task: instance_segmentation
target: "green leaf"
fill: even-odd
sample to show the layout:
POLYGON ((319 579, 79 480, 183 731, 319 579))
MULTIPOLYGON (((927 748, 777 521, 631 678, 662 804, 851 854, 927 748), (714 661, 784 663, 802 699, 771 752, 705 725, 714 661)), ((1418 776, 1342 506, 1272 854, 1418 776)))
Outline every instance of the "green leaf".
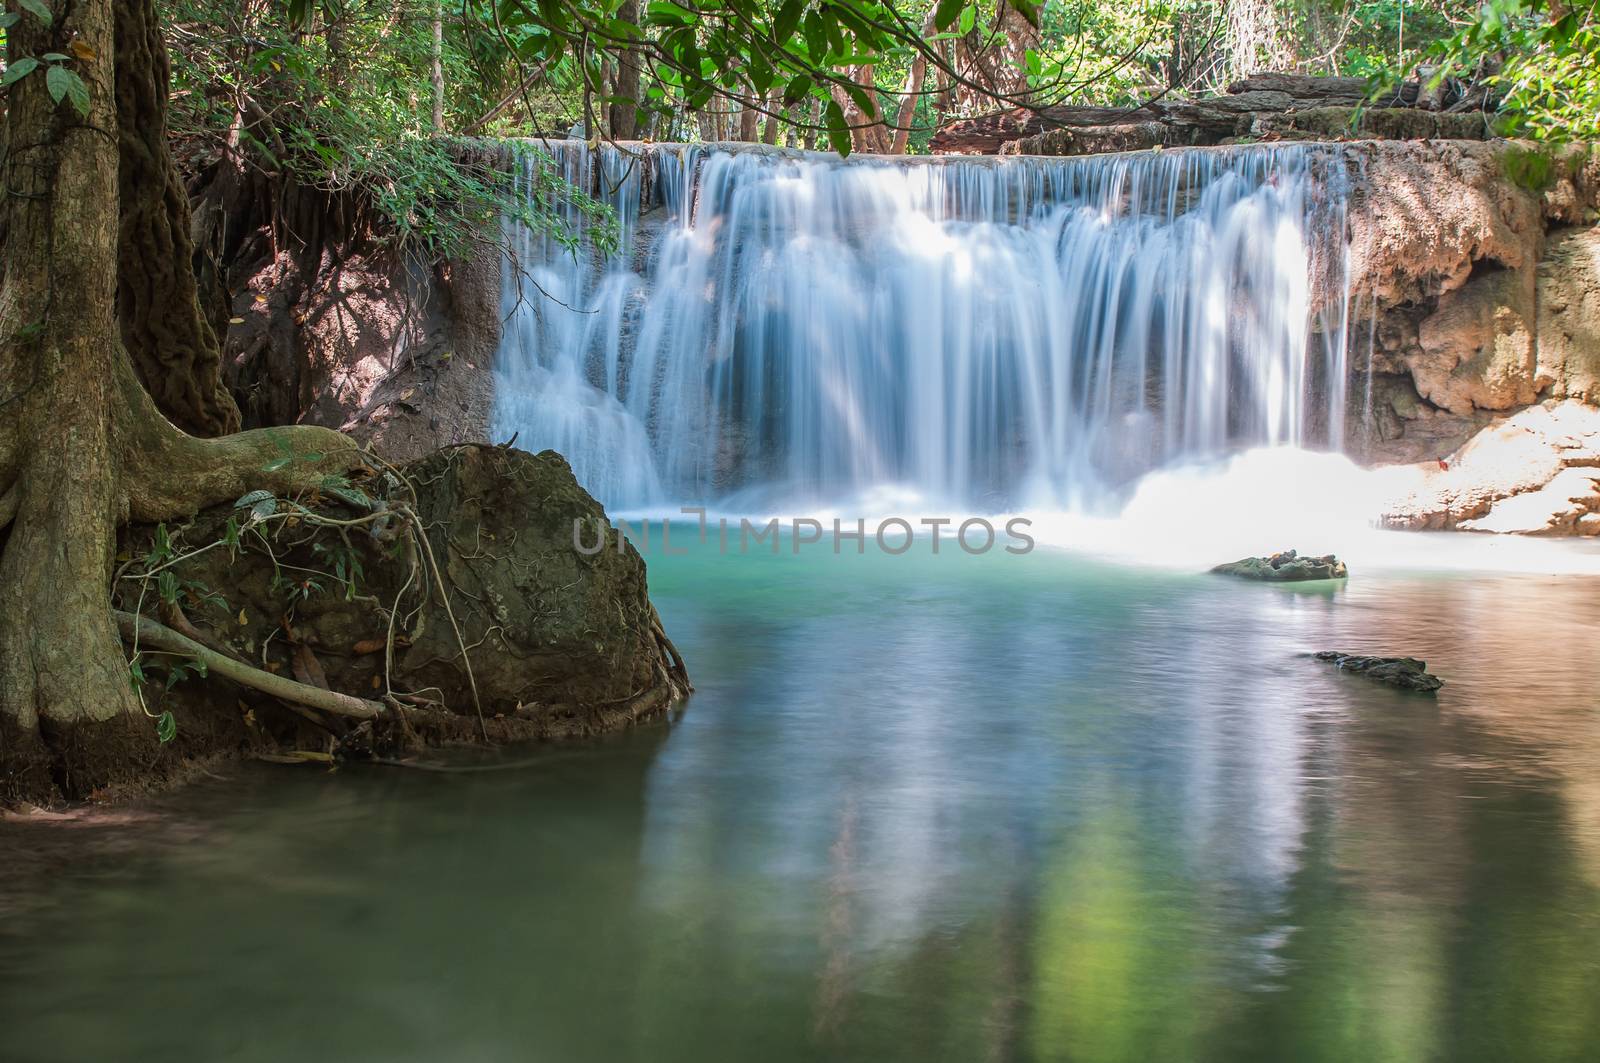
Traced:
POLYGON ((832 147, 841 157, 848 157, 852 148, 851 134, 843 113, 837 101, 831 99, 826 102, 824 115, 829 140, 832 147))
POLYGON ((668 0, 653 0, 645 10, 648 21, 661 25, 692 25, 696 18, 696 14, 683 6, 668 0))
POLYGON ((791 80, 785 90, 783 97, 783 103, 785 107, 793 106, 809 94, 812 87, 812 80, 808 75, 800 74, 791 80))
POLYGON ((0 29, 9 29, 15 25, 20 21, 20 15, 14 12, 6 12, 0 15, 0 29))
POLYGON ((250 520, 254 522, 260 522, 270 517, 276 512, 277 502, 276 498, 269 497, 257 503, 251 507, 250 520))
POLYGON ((240 497, 234 504, 234 508, 241 508, 252 507, 258 503, 274 497, 272 492, 265 490, 254 490, 240 497))
POLYGON ((322 484, 324 490, 352 506, 368 510, 372 509, 372 500, 364 491, 346 482, 328 482, 335 479, 331 477, 322 484))
POLYGON ((751 84, 759 95, 764 97, 770 89, 774 79, 774 73, 770 65, 758 55, 751 54, 747 67, 751 84))
POLYGON ((75 72, 68 70, 66 79, 68 100, 81 117, 88 119, 90 108, 90 96, 87 84, 80 75, 75 72))
POLYGON ((1008 0, 1008 5, 1019 14, 1032 26, 1037 30, 1040 26, 1040 9, 1043 5, 1033 0, 1008 0))
POLYGON ((875 119, 878 115, 876 103, 863 88, 851 82, 845 86, 847 93, 851 99, 862 112, 864 117, 868 119, 875 119))
POLYGON ((53 101, 58 104, 65 98, 68 88, 68 80, 73 76, 71 71, 63 67, 57 65, 47 68, 46 79, 47 90, 53 101))
POLYGON ((942 31, 948 29, 956 20, 967 0, 939 0, 935 12, 935 22, 936 28, 942 31))
POLYGON ((36 17, 47 26, 53 24, 53 16, 48 6, 41 0, 19 0, 19 6, 36 17))
POLYGON ((17 60, 8 66, 3 76, 0 76, 0 87, 8 86, 20 80, 39 67, 39 59, 29 56, 17 60))
POLYGON ((155 567, 173 557, 173 552, 168 531, 165 524, 161 523, 157 526, 153 538, 152 548, 145 560, 147 568, 155 567))
POLYGON ((957 27, 959 32, 964 35, 971 32, 975 25, 976 15, 976 9, 972 7, 963 8, 957 21, 957 27))
POLYGON ((171 711, 163 711, 158 718, 156 727, 159 743, 165 744, 173 740, 177 733, 177 726, 175 718, 171 711))
POLYGON ((798 26, 804 11, 804 3, 800 0, 787 0, 779 9, 774 21, 774 43, 783 46, 793 34, 798 26))

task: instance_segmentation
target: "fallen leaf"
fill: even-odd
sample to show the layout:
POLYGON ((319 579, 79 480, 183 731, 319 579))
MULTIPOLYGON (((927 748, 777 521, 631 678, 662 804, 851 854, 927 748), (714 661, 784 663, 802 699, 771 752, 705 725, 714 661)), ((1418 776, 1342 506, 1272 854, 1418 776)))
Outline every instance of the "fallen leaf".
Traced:
POLYGON ((84 61, 88 61, 98 58, 98 53, 94 48, 81 38, 75 38, 68 44, 68 49, 75 58, 84 61))
POLYGON ((380 676, 375 674, 371 680, 371 687, 373 690, 377 690, 381 688, 382 684, 380 676))
POLYGON ((237 621, 239 626, 242 627, 247 626, 248 621, 245 610, 241 609, 238 615, 237 621))
POLYGON ((229 325, 239 325, 245 323, 245 319, 241 317, 234 317, 229 320, 229 325))
POLYGON ((355 655, 363 655, 378 652, 384 649, 386 645, 386 639, 367 639, 359 641, 353 646, 352 651, 355 655))
POLYGON ((324 669, 307 644, 302 642, 295 645, 292 661, 294 677, 300 682, 325 690, 330 689, 324 669))

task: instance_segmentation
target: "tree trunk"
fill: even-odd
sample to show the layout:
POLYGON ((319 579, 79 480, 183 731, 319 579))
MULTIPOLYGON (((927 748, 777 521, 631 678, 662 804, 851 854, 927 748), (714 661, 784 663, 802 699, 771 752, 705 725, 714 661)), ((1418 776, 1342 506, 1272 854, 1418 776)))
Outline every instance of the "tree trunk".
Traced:
MULTIPOLYGON (((210 324, 201 313, 194 272, 189 199, 169 155, 165 122, 169 67, 153 0, 126 0, 115 5, 115 93, 120 171, 115 159, 110 172, 117 176, 123 203, 117 249, 120 265, 116 297, 123 341, 142 380, 164 413, 180 427, 195 434, 212 435, 238 430, 241 415, 222 381, 220 347, 210 324)), ((109 74, 113 53, 109 48, 92 61, 75 66, 96 66, 109 74)), ((101 209, 109 204, 87 204, 88 209, 101 209)))
POLYGON ((70 63, 89 88, 88 117, 50 99, 42 69, 12 85, 8 104, 7 186, 12 192, 5 255, 5 318, 0 324, 0 394, 8 400, 20 455, 14 485, 17 512, 0 560, 0 728, 14 782, 36 787, 44 771, 62 788, 76 788, 75 772, 100 775, 99 766, 70 754, 93 743, 88 731, 115 728, 137 742, 141 733, 129 725, 138 712, 106 599, 119 509, 111 408, 115 388, 118 176, 111 3, 79 3, 48 28, 26 12, 8 33, 9 61, 66 50, 74 38, 94 51, 95 58, 70 63), (45 755, 44 742, 69 754, 59 761, 45 755))
MULTIPOLYGON (((919 51, 913 59, 897 112, 890 150, 892 154, 904 155, 908 148, 915 111, 924 84, 927 67, 927 57, 919 51)), ((936 7, 930 9, 922 28, 924 38, 933 36, 936 29, 936 7)))
MULTIPOLYGON (((640 60, 637 50, 629 48, 620 52, 615 94, 617 101, 611 105, 610 120, 611 132, 613 139, 626 140, 635 139, 638 135, 638 102, 641 74, 640 60)), ((623 0, 616 18, 637 26, 639 17, 639 0, 623 0)))
MULTIPOLYGON (((80 797, 101 786, 140 779, 150 764, 156 734, 133 692, 108 599, 117 525, 131 514, 166 520, 236 495, 246 485, 288 491, 357 460, 352 441, 329 430, 294 428, 203 441, 183 434, 158 412, 118 339, 118 291, 165 292, 172 301, 147 303, 133 334, 165 359, 168 346, 203 336, 181 213, 171 209, 170 197, 181 192, 165 151, 150 150, 164 127, 166 62, 159 35, 115 41, 118 27, 155 29, 149 0, 114 5, 108 0, 56 5, 58 18, 48 27, 27 11, 7 33, 11 61, 53 52, 87 57, 67 62, 88 88, 88 115, 51 99, 42 69, 15 82, 8 98, 5 179, 11 195, 0 318, 0 510, 10 517, 0 521, 0 800, 51 792, 80 797), (284 449, 322 452, 322 458, 267 472, 272 456, 284 449), (161 287, 140 288, 128 271, 160 271, 161 287), (134 116, 119 138, 119 110, 134 116)), ((185 347, 175 369, 192 385, 200 348, 185 347)))
POLYGON ((771 113, 766 116, 762 133, 762 141, 769 145, 777 145, 782 125, 779 116, 782 111, 781 98, 776 92, 767 96, 766 105, 771 113))
POLYGON ((445 92, 443 68, 443 15, 442 0, 433 0, 430 52, 430 79, 432 91, 432 119, 431 128, 435 134, 444 132, 444 112, 445 92))

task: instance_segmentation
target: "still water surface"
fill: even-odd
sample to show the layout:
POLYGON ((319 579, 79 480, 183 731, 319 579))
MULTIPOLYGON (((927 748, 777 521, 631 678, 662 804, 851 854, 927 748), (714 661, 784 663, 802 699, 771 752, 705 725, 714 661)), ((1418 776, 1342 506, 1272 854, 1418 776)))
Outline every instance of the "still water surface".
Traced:
POLYGON ((699 689, 680 718, 594 744, 506 754, 523 768, 466 774, 256 767, 185 791, 161 806, 183 830, 71 874, 52 905, 9 916, 0 932, 0 1060, 16 1061, 1017 1060, 1597 1060, 1600 1052, 1600 577, 1364 571, 1344 587, 1293 589, 1112 565, 1057 551, 977 557, 920 549, 903 557, 800 555, 651 557, 651 589, 699 689), (1393 692, 1302 657, 1320 648, 1422 655, 1448 683, 1435 699, 1393 692))

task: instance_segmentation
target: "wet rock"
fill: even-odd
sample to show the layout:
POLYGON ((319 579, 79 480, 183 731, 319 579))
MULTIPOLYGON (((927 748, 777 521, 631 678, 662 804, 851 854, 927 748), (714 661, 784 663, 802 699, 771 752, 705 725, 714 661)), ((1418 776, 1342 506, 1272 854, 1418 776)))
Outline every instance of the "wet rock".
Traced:
POLYGON ((1347 566, 1332 554, 1315 557, 1300 557, 1294 549, 1263 557, 1252 557, 1216 566, 1211 572, 1265 581, 1292 582, 1348 578, 1347 566))
POLYGON ((1442 680, 1426 671, 1426 662, 1415 658, 1352 655, 1334 651, 1322 651, 1312 655, 1319 660, 1332 663, 1341 670, 1355 673, 1400 689, 1421 692, 1434 692, 1444 684, 1442 680))

